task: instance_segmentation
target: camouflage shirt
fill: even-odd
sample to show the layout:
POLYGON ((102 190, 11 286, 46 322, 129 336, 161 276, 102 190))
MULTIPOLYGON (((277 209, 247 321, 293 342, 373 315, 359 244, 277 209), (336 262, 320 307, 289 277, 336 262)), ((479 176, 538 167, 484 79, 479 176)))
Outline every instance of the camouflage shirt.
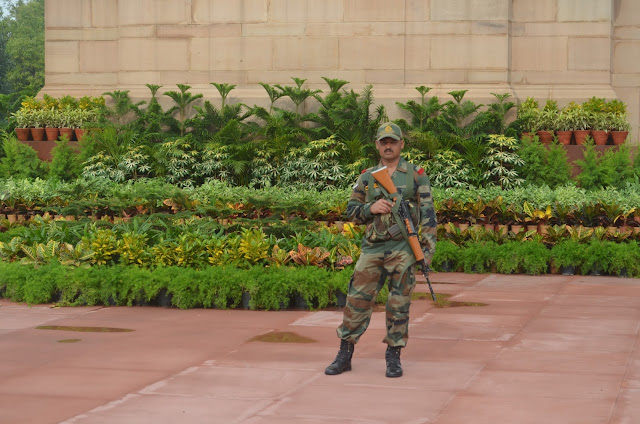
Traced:
MULTIPOLYGON (((362 244, 363 251, 369 252, 391 250, 411 250, 392 214, 372 214, 370 210, 371 204, 385 196, 383 192, 371 174, 371 172, 383 167, 379 164, 362 172, 356 183, 347 206, 347 215, 349 219, 357 224, 366 225, 365 235, 362 244)), ((436 217, 431 192, 430 181, 423 169, 415 166, 400 158, 396 170, 391 177, 393 182, 403 199, 408 200, 411 216, 415 226, 419 233, 421 245, 429 264, 435 250, 436 236, 436 217)))

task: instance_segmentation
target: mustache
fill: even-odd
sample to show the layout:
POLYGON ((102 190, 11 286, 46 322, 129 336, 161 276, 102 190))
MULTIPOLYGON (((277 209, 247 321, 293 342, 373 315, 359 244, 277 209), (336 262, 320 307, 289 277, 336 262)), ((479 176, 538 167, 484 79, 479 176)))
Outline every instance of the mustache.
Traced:
POLYGON ((387 153, 385 152, 393 152, 393 150, 391 149, 387 149, 383 152, 387 153))

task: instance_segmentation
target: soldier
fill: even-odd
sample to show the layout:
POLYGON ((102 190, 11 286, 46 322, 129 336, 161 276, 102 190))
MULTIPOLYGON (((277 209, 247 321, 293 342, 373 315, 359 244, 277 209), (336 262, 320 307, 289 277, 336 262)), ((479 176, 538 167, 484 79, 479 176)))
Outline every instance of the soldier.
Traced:
POLYGON ((386 336, 382 342, 387 344, 386 356, 386 377, 401 377, 403 372, 400 361, 400 350, 407 344, 410 300, 415 284, 413 268, 416 260, 392 212, 393 203, 387 199, 370 173, 385 166, 402 198, 409 201, 409 207, 414 224, 420 231, 420 241, 427 263, 431 263, 436 241, 436 219, 429 179, 423 169, 409 163, 400 156, 404 143, 401 130, 396 124, 386 123, 378 128, 375 144, 380 156, 380 163, 376 166, 365 170, 358 179, 347 206, 348 218, 358 224, 366 224, 366 231, 362 243, 361 255, 355 266, 355 270, 350 282, 346 304, 343 315, 343 322, 337 329, 337 335, 341 339, 340 348, 334 362, 325 369, 325 375, 335 375, 351 370, 351 361, 355 345, 368 327, 376 297, 388 276, 389 294, 386 306, 386 336))

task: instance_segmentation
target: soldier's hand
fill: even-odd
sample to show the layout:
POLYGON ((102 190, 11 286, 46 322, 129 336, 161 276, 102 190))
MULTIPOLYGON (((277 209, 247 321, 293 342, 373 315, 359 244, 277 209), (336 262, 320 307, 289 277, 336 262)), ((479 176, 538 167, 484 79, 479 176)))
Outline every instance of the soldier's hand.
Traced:
POLYGON ((372 204, 370 210, 372 214, 386 214, 391 212, 393 206, 392 202, 386 199, 380 199, 378 200, 372 204))

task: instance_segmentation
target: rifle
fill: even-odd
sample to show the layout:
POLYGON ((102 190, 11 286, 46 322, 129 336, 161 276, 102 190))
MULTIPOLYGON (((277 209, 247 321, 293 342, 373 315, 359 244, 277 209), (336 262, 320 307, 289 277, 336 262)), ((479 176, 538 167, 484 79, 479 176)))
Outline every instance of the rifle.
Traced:
POLYGON ((426 261, 425 257, 419 242, 418 235, 410 214, 407 200, 403 200, 391 178, 387 170, 385 166, 371 173, 374 178, 388 194, 388 195, 394 202, 398 201, 397 215, 400 221, 398 224, 405 228, 408 242, 415 257, 416 261, 420 263, 424 277, 425 276, 433 301, 436 301, 436 296, 433 290, 428 273, 429 271, 429 266, 426 261))

